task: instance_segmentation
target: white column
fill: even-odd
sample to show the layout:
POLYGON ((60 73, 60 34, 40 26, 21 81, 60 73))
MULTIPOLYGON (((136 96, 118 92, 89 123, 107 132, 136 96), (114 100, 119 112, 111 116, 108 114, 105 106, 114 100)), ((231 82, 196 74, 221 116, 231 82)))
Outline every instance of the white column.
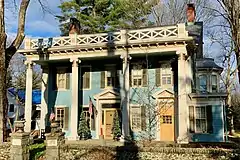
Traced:
POLYGON ((121 57, 123 61, 123 66, 122 70, 123 74, 123 82, 122 86, 123 92, 122 90, 123 95, 122 106, 122 133, 124 137, 126 137, 130 136, 130 118, 130 111, 129 113, 130 105, 130 93, 129 76, 129 60, 132 58, 127 54, 123 56, 121 56, 121 57))
POLYGON ((49 86, 48 79, 49 69, 46 67, 42 67, 42 76, 41 93, 41 110, 40 125, 40 129, 45 129, 46 125, 45 122, 46 124, 46 115, 48 112, 48 84, 49 86))
POLYGON ((70 130, 71 134, 69 138, 67 139, 72 140, 77 140, 78 138, 77 130, 78 126, 77 127, 78 121, 78 94, 79 90, 78 83, 79 82, 78 75, 78 63, 80 63, 80 61, 79 59, 74 57, 75 58, 70 59, 70 62, 72 62, 72 75, 71 79, 72 85, 71 89, 72 93, 72 98, 71 115, 71 123, 70 130))
POLYGON ((25 118, 24 116, 26 123, 25 121, 25 126, 24 131, 27 132, 31 132, 31 125, 32 109, 32 80, 33 82, 32 78, 33 74, 32 68, 33 64, 32 61, 25 61, 26 66, 27 64, 26 78, 26 82, 25 99, 25 118))
POLYGON ((177 142, 180 143, 188 143, 188 129, 187 125, 188 119, 188 115, 187 110, 188 112, 187 95, 186 86, 187 80, 186 73, 187 73, 186 69, 188 69, 186 65, 186 50, 185 50, 177 53, 179 57, 178 58, 178 135, 177 142))

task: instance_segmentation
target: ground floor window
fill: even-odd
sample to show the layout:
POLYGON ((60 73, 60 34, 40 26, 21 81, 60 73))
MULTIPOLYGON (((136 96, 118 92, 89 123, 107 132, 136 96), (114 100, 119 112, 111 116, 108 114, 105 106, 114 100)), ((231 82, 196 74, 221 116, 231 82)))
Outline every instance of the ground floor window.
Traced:
POLYGON ((131 106, 130 119, 131 125, 131 129, 134 131, 139 131, 144 130, 145 124, 145 112, 144 108, 146 107, 141 106, 143 107, 139 106, 131 106))
POLYGON ((189 106, 189 116, 190 132, 201 133, 211 133, 213 131, 212 126, 212 106, 208 105, 210 106, 189 106))
POLYGON ((68 130, 68 126, 69 114, 68 107, 56 107, 56 119, 59 123, 60 128, 65 129, 63 130, 68 130))

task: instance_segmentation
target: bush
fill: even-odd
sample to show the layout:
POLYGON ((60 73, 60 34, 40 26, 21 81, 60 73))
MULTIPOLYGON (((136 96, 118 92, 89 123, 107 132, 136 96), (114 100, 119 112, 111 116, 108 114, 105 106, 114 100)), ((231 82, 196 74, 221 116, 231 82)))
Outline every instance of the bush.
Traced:
POLYGON ((34 160, 36 160, 40 157, 44 155, 46 147, 44 143, 40 143, 42 144, 34 144, 29 146, 29 151, 30 155, 29 159, 34 160))

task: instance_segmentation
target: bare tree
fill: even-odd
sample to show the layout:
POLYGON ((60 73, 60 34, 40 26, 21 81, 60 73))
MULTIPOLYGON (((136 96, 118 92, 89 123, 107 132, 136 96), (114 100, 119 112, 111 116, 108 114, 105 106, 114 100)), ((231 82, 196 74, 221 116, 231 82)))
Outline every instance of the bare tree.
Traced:
POLYGON ((7 112, 7 88, 6 83, 7 73, 7 69, 12 56, 14 55, 22 43, 24 38, 25 22, 26 17, 26 13, 30 0, 22 0, 20 4, 20 8, 18 12, 18 28, 16 36, 10 46, 6 47, 7 38, 7 34, 5 28, 6 23, 5 22, 5 11, 6 7, 5 2, 4 0, 0 0, 0 76, 0 127, 0 135, 1 141, 5 141, 7 140, 6 129, 6 122, 7 116, 6 118, 7 112))
MULTIPOLYGON (((188 3, 190 3, 190 1, 188 0, 170 0, 166 1, 159 1, 159 3, 155 6, 153 7, 152 14, 154 23, 158 26, 165 25, 173 25, 186 22, 187 19, 186 14, 186 7, 188 3)), ((195 0, 191 2, 192 3, 194 3, 196 8, 196 21, 203 21, 206 26, 211 19, 212 13, 212 11, 211 10, 204 8, 207 6, 212 6, 212 3, 208 0, 195 0)))
MULTIPOLYGON (((159 89, 159 87, 156 83, 155 80, 157 77, 149 70, 155 69, 149 61, 148 57, 146 54, 146 59, 142 61, 138 61, 136 65, 135 64, 136 69, 139 69, 143 71, 142 80, 141 85, 145 87, 138 88, 140 87, 133 88, 135 87, 131 88, 133 89, 131 96, 131 100, 132 104, 134 104, 140 107, 141 111, 141 134, 139 135, 142 140, 146 140, 150 142, 156 138, 156 131, 158 131, 161 129, 159 125, 162 123, 162 116, 168 112, 171 107, 174 107, 174 103, 173 103, 175 98, 169 99, 168 98, 160 100, 156 99, 154 96, 159 89)), ((139 83, 131 79, 130 83, 134 84, 139 83)), ((171 63, 172 61, 171 59, 168 63, 169 67, 171 67, 171 63)), ((136 126, 140 124, 135 124, 132 121, 132 126, 136 126)), ((171 81, 173 82, 173 78, 171 81)))

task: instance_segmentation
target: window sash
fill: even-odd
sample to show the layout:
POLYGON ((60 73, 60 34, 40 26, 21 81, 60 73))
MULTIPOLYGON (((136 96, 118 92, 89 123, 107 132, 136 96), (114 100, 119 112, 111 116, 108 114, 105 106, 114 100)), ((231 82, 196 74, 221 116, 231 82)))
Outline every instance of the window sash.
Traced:
POLYGON ((199 78, 199 88, 201 92, 206 92, 207 90, 207 75, 200 75, 199 78))
POLYGON ((212 92, 217 92, 217 75, 212 75, 211 79, 212 77, 212 92))
POLYGON ((172 83, 172 72, 171 65, 169 64, 162 64, 161 67, 161 73, 160 71, 161 75, 161 84, 164 85, 171 85, 172 83))
POLYGON ((82 88, 85 89, 90 89, 91 77, 90 75, 91 71, 91 67, 89 66, 82 66, 81 69, 82 73, 83 71, 82 78, 83 82, 82 83, 82 88))
POLYGON ((197 106, 193 107, 195 108, 195 131, 198 133, 206 133, 207 131, 207 115, 206 106, 197 106))
POLYGON ((65 113, 64 108, 56 108, 56 120, 60 122, 59 123, 60 128, 64 129, 62 128, 64 128, 65 118, 65 113))
POLYGON ((132 106, 131 109, 131 126, 132 130, 136 131, 140 131, 142 127, 141 123, 142 124, 141 108, 140 106, 132 106))

